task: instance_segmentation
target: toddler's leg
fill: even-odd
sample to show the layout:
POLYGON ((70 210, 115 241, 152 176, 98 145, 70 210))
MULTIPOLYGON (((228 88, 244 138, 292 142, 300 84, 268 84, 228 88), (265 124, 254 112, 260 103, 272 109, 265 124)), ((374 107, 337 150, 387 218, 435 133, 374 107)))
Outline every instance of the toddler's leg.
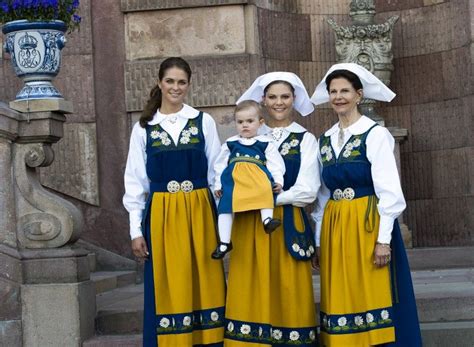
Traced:
POLYGON ((229 213, 224 213, 226 214, 219 214, 218 219, 218 223, 219 237, 221 242, 225 243, 229 243, 231 239, 231 233, 233 221, 233 214, 229 213))
POLYGON ((260 209, 262 221, 264 226, 264 229, 266 233, 270 233, 274 231, 277 227, 281 225, 281 221, 278 219, 273 219, 273 209, 267 209, 260 209))
POLYGON ((220 259, 224 257, 226 253, 232 250, 232 243, 230 242, 231 238, 231 233, 233 221, 233 214, 219 214, 218 221, 218 228, 220 241, 216 248, 211 256, 214 259, 220 259))

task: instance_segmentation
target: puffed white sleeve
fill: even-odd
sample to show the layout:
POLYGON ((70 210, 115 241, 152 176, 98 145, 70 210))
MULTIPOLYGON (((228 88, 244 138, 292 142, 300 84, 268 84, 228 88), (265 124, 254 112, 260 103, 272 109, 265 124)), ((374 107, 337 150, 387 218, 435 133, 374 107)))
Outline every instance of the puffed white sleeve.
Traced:
POLYGON ((322 223, 324 212, 325 207, 330 197, 330 191, 325 184, 322 178, 322 170, 323 168, 321 156, 319 150, 319 145, 318 148, 317 156, 318 164, 318 169, 320 180, 320 187, 317 193, 316 203, 315 204, 315 208, 311 214, 311 216, 315 223, 315 241, 316 247, 320 247, 320 240, 322 223))
POLYGON ((319 163, 317 159, 318 147, 317 141, 313 134, 306 132, 304 135, 300 145, 301 157, 301 163, 297 178, 294 185, 287 190, 278 195, 276 201, 276 205, 283 205, 290 204, 299 207, 303 207, 313 202, 315 199, 320 186, 319 163))
POLYGON ((130 236, 132 240, 142 236, 141 223, 143 210, 144 210, 147 196, 149 192, 149 180, 146 171, 146 130, 136 123, 133 128, 131 136, 129 150, 124 177, 125 193, 123 199, 123 205, 129 213, 130 231, 130 236))
POLYGON ((388 130, 380 126, 376 126, 369 134, 366 141, 367 145, 367 157, 371 164, 371 171, 375 192, 379 200, 377 206, 380 217, 379 235, 377 241, 381 243, 390 243, 393 224, 396 218, 402 213, 406 206, 406 204, 400 182, 398 171, 394 154, 394 139, 388 130))
POLYGON ((226 141, 221 147, 221 149, 216 159, 214 166, 215 179, 213 189, 214 187, 214 191, 222 189, 221 178, 222 173, 224 170, 228 165, 228 160, 230 155, 230 151, 228 147, 226 141))
POLYGON ((275 183, 279 183, 283 187, 284 183, 285 163, 281 155, 276 147, 273 143, 269 142, 265 151, 266 161, 266 166, 268 170, 271 174, 275 183))
POLYGON ((208 175, 207 175, 209 187, 213 192, 215 188, 213 187, 215 179, 215 173, 214 168, 215 162, 220 151, 220 146, 221 146, 217 130, 216 124, 213 118, 208 114, 204 112, 203 121, 203 132, 205 140, 205 151, 208 162, 208 175))

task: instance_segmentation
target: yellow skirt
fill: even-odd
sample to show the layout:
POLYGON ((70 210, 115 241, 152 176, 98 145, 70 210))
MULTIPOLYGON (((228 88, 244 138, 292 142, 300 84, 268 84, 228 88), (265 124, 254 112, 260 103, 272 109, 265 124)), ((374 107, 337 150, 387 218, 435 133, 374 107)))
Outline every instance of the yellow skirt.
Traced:
POLYGON ((367 219, 366 214, 368 207, 369 197, 362 197, 351 201, 343 200, 336 201, 329 200, 325 209, 322 226, 321 243, 321 336, 322 346, 363 347, 391 342, 395 340, 391 311, 392 304, 389 266, 380 268, 373 264, 374 258, 373 254, 378 235, 379 216, 375 207, 371 209, 367 219))
POLYGON ((217 243, 214 214, 211 205, 211 197, 208 189, 199 189, 189 193, 154 193, 151 208, 151 239, 156 313, 158 325, 157 330, 158 346, 190 346, 198 344, 222 343, 225 297, 225 282, 222 262, 214 260, 210 256, 217 243))
MULTIPOLYGON (((298 261, 291 257, 285 246, 283 230, 281 226, 269 235, 264 232, 259 213, 254 211, 240 213, 235 215, 233 238, 234 249, 231 253, 227 289, 225 346, 233 347, 240 346, 261 346, 294 344, 304 346, 315 346, 316 315, 313 292, 311 264, 307 261, 298 261)), ((294 213, 298 230, 304 230, 300 213, 294 213)), ((281 207, 277 207, 274 212, 275 218, 283 218, 281 207)))
POLYGON ((256 164, 245 162, 237 162, 232 172, 232 176, 234 183, 234 188, 232 194, 232 208, 233 212, 240 212, 274 207, 274 201, 271 183, 265 172, 256 164))

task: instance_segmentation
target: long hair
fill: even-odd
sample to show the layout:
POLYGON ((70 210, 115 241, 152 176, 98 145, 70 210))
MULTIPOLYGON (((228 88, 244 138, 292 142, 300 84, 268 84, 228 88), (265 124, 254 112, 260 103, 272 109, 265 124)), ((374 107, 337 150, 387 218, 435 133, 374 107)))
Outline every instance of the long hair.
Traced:
MULTIPOLYGON (((150 93, 149 98, 145 106, 139 121, 141 127, 145 128, 147 123, 152 120, 155 113, 161 107, 162 101, 162 94, 161 90, 158 84, 154 87, 153 87, 150 93)), ((164 60, 160 65, 158 76, 160 82, 162 80, 167 70, 174 67, 178 68, 182 70, 186 73, 188 78, 188 83, 191 79, 191 69, 188 63, 183 59, 179 57, 171 57, 164 60)))

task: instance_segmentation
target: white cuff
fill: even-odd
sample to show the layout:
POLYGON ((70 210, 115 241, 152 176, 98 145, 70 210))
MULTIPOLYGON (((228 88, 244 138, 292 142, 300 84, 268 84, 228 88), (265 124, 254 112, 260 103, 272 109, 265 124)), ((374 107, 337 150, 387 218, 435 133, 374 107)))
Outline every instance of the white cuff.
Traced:
POLYGON ((141 229, 141 225, 142 217, 143 210, 133 210, 129 212, 130 230, 130 236, 132 240, 139 237, 143 236, 141 229))
POLYGON ((275 205, 279 206, 283 205, 292 204, 292 203, 294 199, 293 193, 289 190, 285 191, 283 191, 279 194, 277 196, 275 205))
POLYGON ((316 221, 315 224, 315 241, 316 247, 320 247, 320 240, 322 224, 322 221, 316 221))
POLYGON ((389 244, 391 240, 391 234, 393 229, 394 219, 393 217, 381 215, 380 218, 379 233, 378 237, 377 242, 385 244, 389 244))

